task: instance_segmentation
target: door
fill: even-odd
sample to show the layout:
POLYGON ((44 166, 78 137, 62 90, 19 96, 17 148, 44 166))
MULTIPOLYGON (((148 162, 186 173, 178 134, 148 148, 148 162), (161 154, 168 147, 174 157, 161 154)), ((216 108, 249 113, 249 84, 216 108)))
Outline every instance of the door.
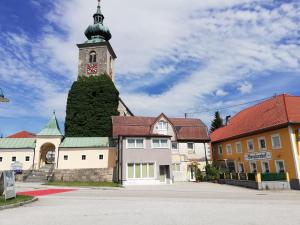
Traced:
POLYGON ((190 181, 196 181, 196 175, 195 177, 196 171, 196 167, 192 166, 190 168, 190 181))
POLYGON ((160 166, 160 182, 166 182, 166 170, 165 166, 160 166))

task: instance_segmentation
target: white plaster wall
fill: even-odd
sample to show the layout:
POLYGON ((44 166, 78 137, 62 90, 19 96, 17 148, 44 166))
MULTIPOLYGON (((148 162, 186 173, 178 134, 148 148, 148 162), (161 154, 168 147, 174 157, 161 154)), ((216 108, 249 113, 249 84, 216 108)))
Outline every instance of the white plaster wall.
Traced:
POLYGON ((33 165, 34 151, 33 149, 12 149, 14 150, 8 149, 1 149, 0 152, 0 157, 2 157, 2 162, 0 162, 0 170, 10 170, 11 168, 12 161, 12 157, 16 157, 16 161, 22 163, 23 167, 22 169, 24 170, 28 170, 31 169, 32 165, 33 165), (26 155, 30 157, 30 161, 26 162, 25 159, 26 155))
POLYGON ((96 149, 88 148, 90 149, 74 148, 61 148, 59 151, 59 156, 58 169, 86 169, 101 168, 105 168, 114 167, 115 162, 116 158, 116 149, 96 149), (64 155, 68 155, 68 160, 64 160, 64 155), (82 155, 86 155, 86 160, 82 160, 82 155), (103 160, 99 160, 99 155, 103 155, 103 160))
POLYGON ((57 166, 58 154, 58 150, 59 146, 61 143, 61 139, 62 137, 58 136, 60 137, 38 137, 36 140, 35 155, 34 166, 37 170, 39 166, 40 156, 40 152, 41 148, 44 144, 49 143, 53 144, 55 147, 55 163, 57 166))

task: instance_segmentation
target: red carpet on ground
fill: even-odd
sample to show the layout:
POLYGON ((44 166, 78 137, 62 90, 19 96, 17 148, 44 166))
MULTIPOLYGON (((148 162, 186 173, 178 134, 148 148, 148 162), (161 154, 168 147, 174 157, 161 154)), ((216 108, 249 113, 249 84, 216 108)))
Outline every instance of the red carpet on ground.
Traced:
POLYGON ((45 190, 28 191, 23 192, 19 192, 17 193, 18 195, 35 196, 42 196, 56 194, 61 193, 68 192, 76 190, 77 189, 47 189, 45 190))

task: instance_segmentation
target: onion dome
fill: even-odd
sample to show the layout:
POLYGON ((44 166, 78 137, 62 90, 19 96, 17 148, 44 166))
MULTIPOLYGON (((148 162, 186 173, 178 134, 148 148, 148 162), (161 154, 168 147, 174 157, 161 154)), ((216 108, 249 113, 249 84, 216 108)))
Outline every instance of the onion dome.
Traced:
POLYGON ((104 16, 101 11, 100 0, 98 0, 98 4, 97 11, 93 16, 94 20, 94 24, 89 26, 86 30, 85 33, 85 35, 88 39, 87 43, 94 43, 98 42, 109 41, 110 40, 112 36, 108 28, 103 24, 104 18, 104 16))

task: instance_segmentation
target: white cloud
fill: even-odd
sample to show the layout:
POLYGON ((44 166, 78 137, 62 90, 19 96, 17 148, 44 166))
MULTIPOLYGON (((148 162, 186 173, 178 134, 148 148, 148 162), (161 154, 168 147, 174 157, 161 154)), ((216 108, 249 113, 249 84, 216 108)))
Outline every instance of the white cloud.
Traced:
POLYGON ((250 82, 244 82, 243 84, 242 82, 238 88, 238 90, 239 90, 241 94, 248 94, 252 92, 253 86, 250 82))
POLYGON ((226 92, 222 89, 218 89, 215 93, 216 96, 224 96, 228 95, 228 92, 226 92))

